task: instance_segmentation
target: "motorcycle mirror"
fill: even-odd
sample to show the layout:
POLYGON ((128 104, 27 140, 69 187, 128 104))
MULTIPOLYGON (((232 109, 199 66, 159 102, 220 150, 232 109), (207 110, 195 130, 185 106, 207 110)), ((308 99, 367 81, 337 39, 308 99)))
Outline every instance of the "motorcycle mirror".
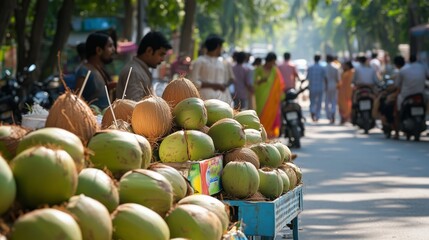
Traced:
POLYGON ((10 77, 12 74, 10 70, 8 69, 5 70, 5 75, 8 77, 10 77))

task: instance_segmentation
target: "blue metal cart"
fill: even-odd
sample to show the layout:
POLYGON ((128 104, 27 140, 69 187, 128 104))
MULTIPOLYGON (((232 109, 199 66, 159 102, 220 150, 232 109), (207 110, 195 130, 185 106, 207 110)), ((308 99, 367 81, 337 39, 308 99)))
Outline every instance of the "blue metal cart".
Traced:
POLYGON ((299 185, 292 190, 272 201, 253 201, 231 200, 225 200, 223 201, 231 206, 231 214, 234 220, 242 221, 244 226, 244 232, 247 236, 252 237, 259 236, 263 239, 274 239, 283 228, 288 227, 285 225, 292 222, 293 239, 298 240, 298 216, 301 211, 303 211, 303 196, 302 185, 299 185))

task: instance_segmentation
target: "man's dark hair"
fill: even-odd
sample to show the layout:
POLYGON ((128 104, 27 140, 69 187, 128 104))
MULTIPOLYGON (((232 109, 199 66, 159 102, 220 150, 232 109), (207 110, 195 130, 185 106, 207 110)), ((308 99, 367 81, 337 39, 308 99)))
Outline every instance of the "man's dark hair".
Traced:
POLYGON ((410 63, 413 63, 417 61, 417 58, 415 54, 411 54, 409 60, 410 63))
POLYGON ((258 58, 255 58, 252 64, 252 66, 260 65, 262 63, 262 59, 260 57, 256 57, 258 58))
POLYGON ((224 39, 217 35, 211 34, 213 35, 209 35, 205 41, 205 43, 204 44, 208 52, 210 52, 214 50, 220 46, 224 43, 224 39))
POLYGON ((362 55, 363 56, 358 56, 357 60, 358 60, 359 63, 364 64, 365 64, 367 59, 366 56, 362 55))
POLYGON ((144 53, 148 47, 150 47, 155 51, 161 48, 164 48, 168 50, 173 48, 166 38, 161 32, 156 31, 152 31, 148 33, 141 39, 137 53, 137 55, 140 55, 144 53))
POLYGON ((378 54, 377 52, 372 52, 371 57, 372 59, 377 58, 378 54))
POLYGON ((401 56, 395 56, 393 60, 394 65, 398 68, 402 68, 405 64, 405 59, 401 56))
POLYGON ((79 56, 80 60, 84 60, 86 57, 86 45, 83 41, 82 43, 80 43, 76 46, 76 50, 79 56))
POLYGON ((292 55, 288 52, 285 52, 283 56, 284 58, 284 60, 290 60, 291 56, 292 55))
POLYGON ((330 62, 334 61, 334 57, 333 56, 328 54, 326 57, 326 61, 329 62, 330 62))
POLYGON ((351 61, 346 61, 348 62, 343 63, 351 69, 355 68, 354 67, 351 61))
POLYGON ((316 63, 320 61, 321 57, 321 55, 320 54, 316 54, 315 56, 314 54, 314 60, 316 63))
POLYGON ((86 58, 88 59, 92 56, 96 54, 96 48, 99 47, 103 49, 106 45, 110 36, 106 34, 102 33, 95 32, 90 34, 87 39, 85 45, 86 58))
POLYGON ((239 64, 243 64, 246 58, 246 53, 244 52, 237 52, 235 58, 235 59, 238 65, 239 64))
POLYGON ((269 52, 266 57, 265 60, 267 62, 273 61, 274 59, 274 62, 277 58, 276 54, 273 52, 269 52))

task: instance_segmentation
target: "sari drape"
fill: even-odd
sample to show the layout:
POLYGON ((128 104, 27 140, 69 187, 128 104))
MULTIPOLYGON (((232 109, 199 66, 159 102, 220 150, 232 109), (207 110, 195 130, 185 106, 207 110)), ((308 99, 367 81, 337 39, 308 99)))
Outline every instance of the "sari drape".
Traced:
POLYGON ((280 135, 281 117, 281 107, 280 109, 281 100, 285 86, 282 76, 280 72, 277 67, 273 67, 269 72, 262 67, 258 67, 255 71, 255 80, 254 84, 256 104, 256 111, 260 119, 261 124, 263 125, 266 131, 269 138, 275 138, 280 135))

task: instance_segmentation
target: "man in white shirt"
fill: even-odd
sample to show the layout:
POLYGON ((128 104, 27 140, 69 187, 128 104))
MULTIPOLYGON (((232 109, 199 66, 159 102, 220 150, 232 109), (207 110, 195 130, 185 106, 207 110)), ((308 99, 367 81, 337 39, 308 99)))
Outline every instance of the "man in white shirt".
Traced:
POLYGON ((377 77, 380 79, 382 75, 381 72, 382 68, 381 67, 381 63, 379 59, 378 60, 378 55, 375 51, 374 53, 372 53, 370 62, 369 63, 370 67, 373 68, 376 73, 377 77))
POLYGON ((222 51, 222 45, 224 41, 220 36, 212 35, 205 40, 205 47, 207 51, 205 55, 200 56, 192 65, 191 70, 191 75, 190 80, 194 82, 200 93, 201 98, 205 100, 208 99, 219 99, 229 104, 232 104, 232 98, 228 87, 231 82, 231 76, 230 71, 224 63, 219 58, 222 51))
POLYGON ((399 72, 397 80, 395 83, 398 88, 399 94, 398 93, 397 105, 399 111, 402 103, 406 97, 412 95, 421 93, 422 95, 425 87, 425 80, 429 78, 429 73, 425 67, 421 63, 417 62, 417 59, 415 55, 411 55, 409 64, 405 65, 399 72))

